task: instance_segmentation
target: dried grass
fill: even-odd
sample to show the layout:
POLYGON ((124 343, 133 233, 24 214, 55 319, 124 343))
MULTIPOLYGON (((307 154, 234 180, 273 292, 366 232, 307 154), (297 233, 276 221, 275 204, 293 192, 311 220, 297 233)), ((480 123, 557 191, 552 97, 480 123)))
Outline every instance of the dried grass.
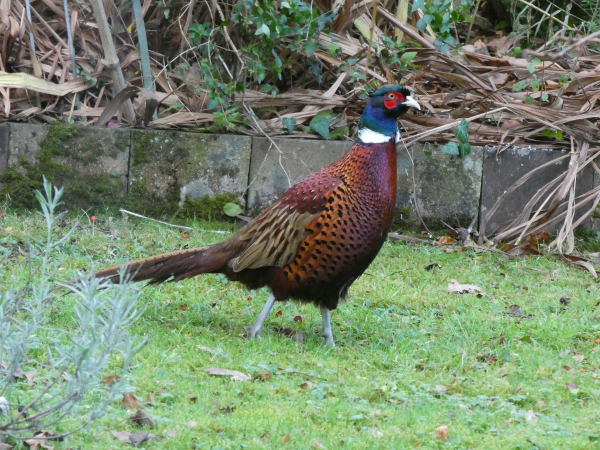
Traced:
MULTIPOLYGON (((316 1, 315 7, 338 12, 330 35, 323 34, 318 37, 320 45, 338 44, 342 51, 338 57, 319 49, 313 56, 321 64, 324 77, 321 85, 301 67, 294 68, 305 77, 291 84, 275 97, 261 92, 258 84, 231 98, 232 103, 244 105, 239 111, 270 110, 240 132, 251 135, 315 137, 306 130, 285 133, 282 118, 293 118, 306 125, 315 114, 328 108, 341 112, 344 124, 356 125, 363 102, 359 95, 364 85, 352 81, 347 61, 356 58, 355 70, 380 83, 396 82, 414 90, 424 110, 403 116, 404 144, 423 142, 443 143, 454 139, 454 127, 463 119, 470 121, 470 144, 498 146, 498 155, 511 146, 571 149, 569 171, 552 182, 528 204, 523 213, 498 232, 494 239, 520 242, 555 221, 564 220, 554 246, 569 252, 573 247, 573 227, 583 219, 574 220, 576 209, 587 207, 584 217, 592 213, 600 198, 597 189, 575 198, 576 177, 583 169, 599 171, 594 161, 600 149, 600 53, 588 47, 599 41, 597 34, 568 39, 557 33, 552 40, 566 42, 561 52, 542 47, 521 59, 509 55, 516 38, 499 36, 476 38, 453 55, 442 55, 434 49, 432 29, 421 33, 414 27, 420 12, 406 14, 406 3, 402 13, 392 14, 393 2, 379 2, 375 24, 372 20, 373 2, 316 1), (418 44, 405 50, 417 52, 414 72, 406 72, 400 81, 394 76, 398 67, 388 67, 379 51, 373 51, 367 63, 369 45, 364 41, 373 29, 373 42, 381 44, 382 35, 418 44), (540 83, 539 91, 512 91, 517 82, 532 80, 531 65, 540 83), (560 140, 541 134, 547 130, 563 133, 560 140), (540 58, 543 62, 533 65, 531 58, 540 58)), ((26 21, 22 0, 1 0, 0 5, 0 120, 45 121, 66 116, 85 122, 123 120, 114 105, 109 70, 105 65, 96 22, 90 6, 82 2, 70 12, 77 67, 86 76, 73 81, 64 10, 51 0, 40 0, 32 4, 32 26, 26 21), (31 28, 36 51, 32 52, 27 38, 31 28), (73 96, 79 92, 80 105, 72 111, 73 96), (36 104, 36 92, 42 103, 36 104)), ((148 0, 141 5, 148 38, 158 117, 146 122, 148 127, 195 129, 214 125, 215 111, 207 110, 209 93, 204 89, 196 58, 183 35, 193 21, 219 23, 230 15, 232 5, 222 2, 191 2, 170 11, 171 20, 165 18, 164 11, 148 0)), ((140 54, 135 45, 136 20, 122 0, 103 1, 127 84, 141 87, 140 54)), ((227 76, 234 61, 244 67, 235 30, 228 26, 222 46, 223 73, 227 76)), ((143 115, 148 120, 147 97, 140 95, 133 103, 137 117, 132 125, 141 125, 143 115)), ((511 192, 532 177, 533 172, 520 179, 498 202, 509 201, 511 192)), ((480 225, 480 239, 493 238, 484 234, 490 213, 480 225)))

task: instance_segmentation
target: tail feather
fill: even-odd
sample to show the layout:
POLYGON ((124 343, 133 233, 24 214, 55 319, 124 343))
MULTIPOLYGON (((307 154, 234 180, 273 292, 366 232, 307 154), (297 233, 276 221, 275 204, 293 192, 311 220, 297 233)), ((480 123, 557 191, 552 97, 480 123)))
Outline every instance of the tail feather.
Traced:
MULTIPOLYGON (((139 281, 150 280, 150 284, 156 284, 164 282, 170 279, 175 282, 204 273, 218 273, 223 271, 232 255, 231 256, 222 243, 214 245, 170 252, 130 262, 124 265, 130 280, 135 282, 139 281)), ((111 267, 95 272, 95 277, 106 279, 114 283, 119 282, 122 265, 111 267)))

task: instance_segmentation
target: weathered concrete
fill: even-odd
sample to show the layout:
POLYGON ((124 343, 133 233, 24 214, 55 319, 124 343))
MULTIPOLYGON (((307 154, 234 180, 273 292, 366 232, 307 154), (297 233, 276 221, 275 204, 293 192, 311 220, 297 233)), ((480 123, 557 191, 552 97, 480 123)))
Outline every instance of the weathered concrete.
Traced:
POLYGON ((472 147, 472 152, 464 158, 445 154, 440 151, 440 145, 413 145, 407 150, 399 147, 398 160, 398 191, 396 204, 402 219, 414 220, 419 218, 415 207, 413 194, 415 194, 419 213, 425 221, 451 220, 455 224, 456 218, 461 219, 461 225, 466 226, 477 213, 480 195, 482 174, 482 159, 483 149, 479 147, 472 147))
MULTIPOLYGON (((497 149, 490 147, 484 152, 483 173, 483 179, 480 214, 482 219, 486 217, 489 211, 504 192, 515 182, 530 171, 546 163, 553 161, 566 154, 566 151, 520 148, 504 150, 497 158, 497 149)), ((503 202, 488 223, 485 232, 489 234, 497 230, 500 224, 515 217, 522 212, 529 200, 547 183, 567 170, 569 163, 569 158, 567 157, 539 171, 524 184, 514 191, 507 200, 503 202)), ((576 182, 576 194, 578 195, 592 189, 594 181, 593 170, 589 169, 578 175, 576 182)), ((557 226, 547 228, 549 232, 555 231, 557 226)))
MULTIPOLYGON (((8 159, 8 153, 9 131, 9 127, 6 125, 0 125, 0 175, 2 175, 7 167, 8 159)), ((2 189, 2 184, 0 181, 0 189, 2 189)))
POLYGON ((244 136, 230 135, 217 135, 163 131, 137 131, 133 132, 129 180, 129 196, 133 202, 144 211, 157 215, 171 210, 179 203, 183 188, 186 196, 194 200, 208 197, 213 198, 225 194, 233 194, 241 206, 245 205, 245 194, 248 181, 252 138, 244 136))
POLYGON ((351 148, 352 142, 294 139, 273 139, 274 146, 268 138, 253 138, 252 153, 250 168, 250 185, 248 191, 248 210, 251 214, 255 214, 268 206, 290 187, 303 179, 307 176, 338 159, 351 148))
POLYGON ((25 198, 30 196, 22 189, 41 186, 42 175, 47 177, 56 187, 65 187, 65 201, 70 202, 70 207, 117 206, 126 194, 130 139, 131 130, 86 127, 86 128, 56 122, 51 125, 38 125, 11 123, 8 151, 8 179, 3 190, 13 198, 13 202, 24 202, 21 206, 26 206, 25 198))

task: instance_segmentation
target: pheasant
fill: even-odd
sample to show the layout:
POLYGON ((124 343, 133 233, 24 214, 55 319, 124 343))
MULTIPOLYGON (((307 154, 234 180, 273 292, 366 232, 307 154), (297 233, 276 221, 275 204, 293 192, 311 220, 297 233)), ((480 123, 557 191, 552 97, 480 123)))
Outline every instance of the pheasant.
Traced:
MULTIPOLYGON (((334 346, 329 314, 347 294, 350 286, 368 267, 381 249, 392 224, 397 182, 396 143, 399 138, 397 119, 411 107, 421 109, 407 89, 397 85, 386 85, 371 94, 359 124, 357 137, 350 151, 330 165, 323 168, 292 187, 260 215, 223 242, 214 245, 166 253, 128 263, 125 268, 132 281, 150 280, 151 284, 169 281, 176 282, 204 273, 219 273, 252 289, 268 286, 272 292, 254 324, 245 328, 248 337, 257 338, 275 302, 289 299, 314 303, 321 311, 326 346, 334 346)), ((95 277, 119 282, 120 266, 115 266, 96 272, 95 277)))

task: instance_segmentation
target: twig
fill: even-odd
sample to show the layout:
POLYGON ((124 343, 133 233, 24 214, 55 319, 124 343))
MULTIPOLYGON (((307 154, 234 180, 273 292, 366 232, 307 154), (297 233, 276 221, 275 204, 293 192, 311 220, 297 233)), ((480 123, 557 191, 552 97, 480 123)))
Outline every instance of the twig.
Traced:
POLYGON ((166 222, 150 218, 139 214, 122 209, 118 210, 123 213, 127 214, 140 218, 145 219, 165 225, 181 229, 188 230, 193 230, 193 228, 184 226, 171 224, 166 222))
POLYGON ((550 19, 555 21, 562 25, 567 29, 571 31, 578 32, 580 32, 580 30, 573 28, 570 27, 562 21, 556 18, 542 9, 525 0, 517 0, 523 3, 549 17, 550 19))

